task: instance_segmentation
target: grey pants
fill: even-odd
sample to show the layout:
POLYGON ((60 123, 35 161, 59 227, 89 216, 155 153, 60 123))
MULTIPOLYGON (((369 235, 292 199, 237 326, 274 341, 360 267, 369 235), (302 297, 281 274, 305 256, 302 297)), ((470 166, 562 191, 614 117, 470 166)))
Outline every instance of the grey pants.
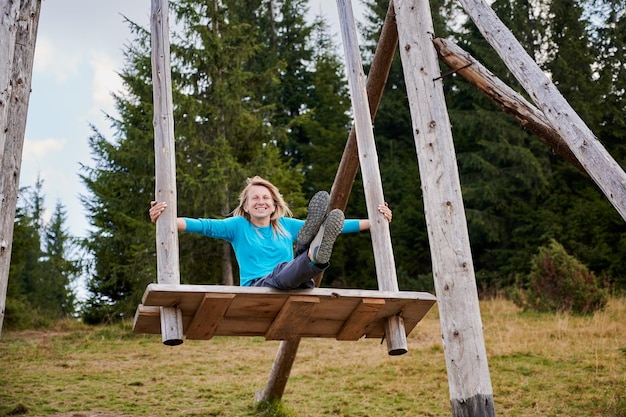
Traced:
POLYGON ((328 268, 329 264, 312 264, 308 257, 308 247, 298 245, 296 249, 296 257, 291 261, 278 264, 271 273, 264 277, 254 280, 250 286, 265 287, 271 287, 282 290, 286 290, 300 288, 315 288, 315 283, 313 279, 323 271, 328 268))

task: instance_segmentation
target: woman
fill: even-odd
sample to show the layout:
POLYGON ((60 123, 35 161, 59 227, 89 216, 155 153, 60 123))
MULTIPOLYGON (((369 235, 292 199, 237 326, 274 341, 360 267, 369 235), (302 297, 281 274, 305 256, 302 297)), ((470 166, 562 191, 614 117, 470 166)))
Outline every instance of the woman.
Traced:
MULTIPOLYGON (((328 212, 330 198, 327 192, 319 191, 311 200, 306 221, 292 218, 292 214, 276 186, 259 176, 247 179, 247 185, 240 194, 238 207, 232 212, 233 216, 225 219, 203 219, 177 218, 177 230, 200 234, 229 241, 233 248, 240 268, 240 286, 265 286, 285 290, 299 288, 314 288, 313 278, 328 268, 333 246, 337 236, 341 233, 350 233, 369 229, 370 225, 369 220, 345 220, 342 210, 335 209, 328 212), (293 252, 293 242, 296 242, 295 258, 293 252)), ((154 224, 168 205, 152 201, 150 211, 151 220, 154 224)), ((386 203, 379 206, 379 210, 391 223, 392 214, 386 203)))

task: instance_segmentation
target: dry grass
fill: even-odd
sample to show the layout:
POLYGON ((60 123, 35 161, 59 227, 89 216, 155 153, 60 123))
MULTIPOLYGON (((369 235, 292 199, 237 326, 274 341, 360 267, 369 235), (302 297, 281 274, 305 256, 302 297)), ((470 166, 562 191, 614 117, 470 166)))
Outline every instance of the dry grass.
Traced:
MULTIPOLYGON (((217 338, 208 342, 187 341, 179 347, 164 347, 159 337, 131 335, 128 327, 75 327, 51 332, 6 332, 0 340, 0 358, 3 370, 0 374, 0 416, 22 411, 31 416, 57 415, 64 412, 66 417, 155 416, 256 416, 253 401, 254 392, 264 388, 279 343, 256 338, 217 338)), ((480 302, 497 414, 503 416, 601 416, 626 417, 626 299, 612 299, 606 310, 589 317, 522 313, 509 301, 499 299, 480 302)), ((441 342, 437 309, 433 309, 409 337, 409 354, 390 358, 378 339, 348 342, 320 339, 303 339, 283 400, 291 416, 306 417, 331 416, 451 416, 445 360, 441 342)))

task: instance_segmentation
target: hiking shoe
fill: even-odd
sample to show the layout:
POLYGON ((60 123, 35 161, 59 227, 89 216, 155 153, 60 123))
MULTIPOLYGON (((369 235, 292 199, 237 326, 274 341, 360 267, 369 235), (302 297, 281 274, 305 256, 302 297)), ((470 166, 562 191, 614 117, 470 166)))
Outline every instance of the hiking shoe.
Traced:
POLYGON ((311 243, 309 251, 311 261, 317 264, 325 264, 329 262, 331 256, 334 243, 337 237, 341 232, 344 222, 344 213, 339 209, 333 209, 328 215, 323 223, 320 227, 315 239, 311 243))
POLYGON ((311 199, 308 206, 308 212, 306 220, 303 226, 298 233, 297 238, 297 244, 299 245, 308 246, 316 235, 327 214, 330 202, 330 197, 327 191, 318 191, 311 199))

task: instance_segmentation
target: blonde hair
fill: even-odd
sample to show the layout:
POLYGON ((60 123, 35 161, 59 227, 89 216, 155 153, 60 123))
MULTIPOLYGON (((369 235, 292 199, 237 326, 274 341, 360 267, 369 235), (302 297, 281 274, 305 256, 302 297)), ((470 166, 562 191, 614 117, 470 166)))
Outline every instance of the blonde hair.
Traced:
POLYGON ((251 220, 250 214, 245 211, 244 208, 248 200, 248 193, 251 187, 256 186, 264 186, 270 193, 275 205, 275 210, 271 215, 270 220, 270 224, 274 232, 283 235, 286 233, 279 222, 279 218, 287 216, 292 218, 292 213, 276 186, 269 181, 259 176, 255 176, 246 180, 247 184, 240 194, 238 206, 232 212, 233 216, 241 216, 245 218, 249 221, 251 220))

